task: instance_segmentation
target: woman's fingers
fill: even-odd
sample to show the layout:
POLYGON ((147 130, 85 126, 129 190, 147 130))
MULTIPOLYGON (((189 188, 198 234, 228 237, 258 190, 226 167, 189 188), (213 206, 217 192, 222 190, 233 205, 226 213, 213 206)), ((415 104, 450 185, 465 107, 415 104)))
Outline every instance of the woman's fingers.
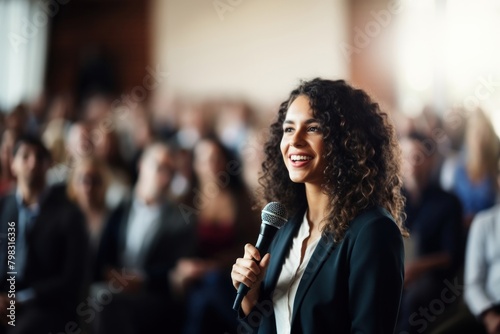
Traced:
POLYGON ((258 275, 260 274, 261 270, 260 266, 256 261, 248 259, 242 258, 238 258, 235 264, 242 268, 245 268, 251 271, 253 274, 258 275))
POLYGON ((239 284, 242 283, 246 285, 247 287, 251 288, 258 278, 257 276, 260 270, 257 265, 253 260, 243 259, 239 258, 233 266, 232 270, 231 275, 235 288, 238 288, 239 284), (252 262, 251 268, 245 265, 250 263, 248 262, 252 262))
POLYGON ((270 262, 270 255, 268 252, 263 258, 261 262, 260 261, 259 266, 261 270, 261 272, 266 270, 270 262))
POLYGON ((247 259, 255 259, 256 261, 260 261, 261 259, 261 257, 259 251, 254 246, 249 243, 248 242, 245 246, 245 251, 244 258, 247 259))
POLYGON ((245 253, 243 258, 238 258, 232 268, 231 275, 233 285, 237 290, 241 282, 251 289, 256 283, 260 283, 264 277, 265 272, 269 264, 270 259, 270 255, 266 254, 262 259, 257 248, 250 244, 245 244, 245 253))
POLYGON ((251 289, 252 288, 254 283, 255 283, 255 279, 251 279, 248 277, 240 273, 236 272, 235 271, 232 275, 233 280, 233 284, 236 289, 238 289, 239 285, 242 284, 246 285, 247 287, 251 289))

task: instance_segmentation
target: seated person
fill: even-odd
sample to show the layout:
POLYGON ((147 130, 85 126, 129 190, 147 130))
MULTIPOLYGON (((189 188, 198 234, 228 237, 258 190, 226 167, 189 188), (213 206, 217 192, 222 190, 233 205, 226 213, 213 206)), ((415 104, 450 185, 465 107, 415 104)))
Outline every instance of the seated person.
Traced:
POLYGON ((173 173, 174 159, 171 148, 162 143, 153 143, 145 149, 139 163, 139 174, 132 198, 121 205, 111 214, 102 237, 102 252, 98 255, 101 278, 107 282, 93 285, 92 292, 99 301, 99 295, 109 291, 110 284, 118 275, 122 275, 121 284, 113 291, 113 298, 98 314, 94 326, 98 333, 143 333, 156 332, 160 328, 167 328, 172 332, 177 332, 182 320, 182 308, 176 303, 176 297, 169 280, 169 273, 181 257, 190 256, 194 245, 192 233, 192 224, 184 219, 178 206, 166 199, 166 194, 173 173))
POLYGON ((230 278, 230 271, 235 258, 239 255, 243 246, 258 234, 260 220, 256 212, 251 211, 251 198, 241 178, 241 165, 223 145, 215 138, 208 137, 201 140, 195 145, 193 153, 193 166, 197 181, 193 191, 196 195, 191 206, 185 210, 187 214, 193 214, 196 220, 197 258, 184 258, 179 261, 173 276, 180 287, 186 289, 187 305, 187 320, 183 333, 187 334, 231 332, 238 326, 232 305, 235 295, 230 278))
POLYGON ((438 185, 431 182, 431 177, 434 166, 436 152, 425 145, 432 141, 420 133, 411 133, 400 141, 403 154, 403 183, 407 201, 405 210, 407 215, 406 225, 410 233, 409 246, 405 250, 407 257, 405 261, 405 286, 400 310, 399 323, 400 331, 406 331, 410 333, 423 333, 430 327, 428 321, 424 323, 418 321, 420 307, 428 305, 434 298, 440 298, 440 292, 444 288, 443 281, 453 276, 461 265, 463 257, 463 235, 461 207, 459 200, 453 195, 441 189, 438 185))
MULTIPOLYGON (((0 199, 0 226, 2 235, 8 236, 0 243, 0 271, 1 280, 0 309, 2 325, 11 320, 5 316, 11 312, 5 308, 15 301, 15 327, 7 324, 7 333, 57 333, 64 332, 68 325, 73 329, 77 327, 76 308, 81 299, 86 258, 87 235, 83 216, 77 206, 68 200, 64 186, 47 188, 45 178, 50 162, 50 155, 39 139, 32 137, 20 137, 13 150, 12 172, 18 178, 15 192, 0 199), (12 241, 15 237, 15 252, 14 267, 7 267, 8 244, 5 240, 12 241), (14 298, 6 294, 10 287, 7 279, 9 271, 14 271, 16 292, 14 298)), ((0 332, 5 332, 5 326, 0 332)))
POLYGON ((106 221, 110 211, 106 204, 105 198, 108 184, 108 179, 109 171, 102 161, 94 157, 86 157, 77 162, 69 175, 67 186, 68 197, 76 203, 84 215, 86 226, 89 236, 89 266, 87 270, 87 279, 90 281, 96 278, 97 275, 95 266, 96 258, 99 247, 102 247, 101 239, 106 221))
POLYGON ((464 156, 458 163, 453 180, 453 191, 458 197, 462 204, 464 215, 464 223, 467 230, 476 213, 494 206, 497 196, 498 188, 496 184, 497 169, 500 150, 500 142, 491 121, 482 110, 477 110, 471 114, 467 122, 464 146, 464 156))
POLYGON ((472 313, 484 327, 484 329, 479 328, 475 329, 474 333, 479 333, 484 332, 489 334, 500 333, 500 204, 492 208, 477 214, 473 221, 469 232, 466 255, 464 297, 467 305, 472 313))

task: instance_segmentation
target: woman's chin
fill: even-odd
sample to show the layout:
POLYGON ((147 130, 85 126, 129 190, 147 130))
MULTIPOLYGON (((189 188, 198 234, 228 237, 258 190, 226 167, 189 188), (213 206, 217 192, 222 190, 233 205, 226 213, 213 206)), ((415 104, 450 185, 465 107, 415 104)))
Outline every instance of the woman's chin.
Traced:
POLYGON ((306 182, 306 178, 302 175, 289 174, 290 180, 295 183, 304 183, 306 182))

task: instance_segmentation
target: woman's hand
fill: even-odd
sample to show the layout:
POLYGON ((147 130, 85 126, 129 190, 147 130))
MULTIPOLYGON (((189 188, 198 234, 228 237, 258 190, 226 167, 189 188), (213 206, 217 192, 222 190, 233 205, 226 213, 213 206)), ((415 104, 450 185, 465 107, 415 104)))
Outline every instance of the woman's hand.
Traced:
POLYGON ((269 265, 270 255, 266 254, 262 259, 258 250, 252 244, 245 244, 245 252, 243 258, 238 258, 232 268, 231 275, 233 285, 237 290, 241 284, 245 284, 250 290, 243 300, 241 307, 244 313, 248 314, 258 301, 260 290, 260 284, 264 278, 268 265, 269 265))

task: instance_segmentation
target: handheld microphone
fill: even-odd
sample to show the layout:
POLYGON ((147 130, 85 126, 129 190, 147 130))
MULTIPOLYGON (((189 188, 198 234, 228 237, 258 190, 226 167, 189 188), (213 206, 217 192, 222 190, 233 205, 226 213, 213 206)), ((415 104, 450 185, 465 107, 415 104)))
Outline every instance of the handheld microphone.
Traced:
MULTIPOLYGON (((262 222, 257 242, 255 246, 259 251, 262 257, 267 253, 270 245, 276 233, 287 221, 287 214, 285 206, 277 202, 270 202, 263 208, 261 215, 262 222)), ((243 299, 250 289, 243 282, 238 289, 236 298, 233 305, 233 310, 238 311, 241 305, 243 299)))

